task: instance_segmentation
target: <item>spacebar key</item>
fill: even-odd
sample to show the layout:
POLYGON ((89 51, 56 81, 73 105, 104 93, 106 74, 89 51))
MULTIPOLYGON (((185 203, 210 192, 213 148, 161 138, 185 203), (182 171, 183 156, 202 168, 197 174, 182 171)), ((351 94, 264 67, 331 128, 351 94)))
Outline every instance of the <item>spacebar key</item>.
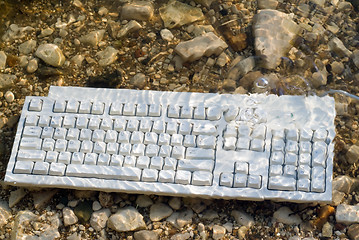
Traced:
POLYGON ((108 179, 113 179, 128 180, 139 181, 141 176, 141 169, 130 167, 103 166, 89 165, 79 165, 73 164, 75 165, 68 165, 66 172, 67 177, 68 176, 79 177, 88 177, 108 179))
POLYGON ((276 176, 274 177, 270 177, 269 179, 269 183, 268 188, 272 190, 288 190, 295 191, 296 189, 296 179, 289 177, 280 176, 276 176))

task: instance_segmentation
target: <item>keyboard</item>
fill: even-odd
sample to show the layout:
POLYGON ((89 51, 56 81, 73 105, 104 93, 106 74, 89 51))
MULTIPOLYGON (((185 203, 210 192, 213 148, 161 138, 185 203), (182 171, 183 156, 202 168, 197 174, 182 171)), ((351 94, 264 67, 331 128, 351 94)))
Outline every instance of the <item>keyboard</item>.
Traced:
POLYGON ((333 97, 303 96, 284 96, 257 94, 253 95, 169 92, 142 90, 59 87, 52 86, 47 97, 26 96, 11 155, 6 171, 5 182, 17 186, 50 187, 117 192, 228 199, 290 201, 295 202, 331 202, 332 194, 333 154, 335 131, 334 122, 335 112, 333 97))

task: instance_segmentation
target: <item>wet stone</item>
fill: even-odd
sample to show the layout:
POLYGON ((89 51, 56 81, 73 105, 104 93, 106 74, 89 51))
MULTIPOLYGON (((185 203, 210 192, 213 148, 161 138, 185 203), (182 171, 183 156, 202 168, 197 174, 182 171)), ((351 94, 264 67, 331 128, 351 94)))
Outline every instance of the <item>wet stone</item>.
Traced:
POLYGON ((298 214, 293 214, 293 212, 290 208, 286 207, 280 207, 275 213, 274 211, 273 217, 274 221, 290 225, 299 225, 302 221, 298 214))
POLYGON ((169 216, 173 213, 173 210, 167 205, 163 203, 157 203, 153 205, 152 205, 150 209, 150 219, 153 221, 159 221, 169 216))
POLYGON ((192 223, 192 221, 194 214, 192 210, 191 209, 187 209, 179 214, 176 220, 176 223, 179 228, 185 227, 184 226, 192 223))
POLYGON ((327 222, 323 225, 322 232, 322 236, 324 237, 331 238, 333 233, 333 226, 328 222, 327 222))
POLYGON ((181 207, 181 198, 177 197, 172 197, 169 201, 168 203, 171 208, 175 210, 179 210, 181 207))
POLYGON ((223 238, 226 232, 226 229, 223 227, 219 225, 214 225, 212 230, 213 234, 212 232, 212 237, 214 240, 218 240, 223 238))
POLYGON ((249 214, 245 212, 242 210, 233 210, 231 214, 234 218, 237 223, 244 226, 249 227, 253 226, 254 225, 254 221, 253 217, 249 214))
POLYGON ((317 88, 321 86, 323 86, 327 84, 327 78, 326 74, 322 73, 324 72, 319 71, 312 73, 312 83, 315 88, 317 88))
POLYGON ((37 216, 35 214, 28 210, 24 210, 17 213, 17 214, 15 217, 14 225, 12 228, 11 235, 12 239, 18 239, 25 238, 27 234, 26 233, 27 229, 31 229, 32 228, 30 224, 31 221, 35 221, 37 218, 37 216))
POLYGON ((331 40, 330 40, 328 44, 331 50, 335 52, 335 53, 341 57, 343 57, 347 56, 347 57, 351 56, 352 52, 346 48, 344 44, 339 38, 335 37, 331 40))
POLYGON ((35 53, 35 55, 41 59, 46 63, 50 65, 55 67, 59 67, 63 65, 65 61, 65 57, 62 52, 60 48, 57 45, 53 44, 41 44, 37 49, 35 53))
POLYGON ((28 63, 27 68, 26 66, 26 71, 29 73, 33 73, 37 71, 38 67, 38 60, 36 59, 31 59, 28 63))
POLYGON ((169 239, 171 240, 186 240, 191 238, 191 237, 190 233, 186 232, 184 233, 178 233, 174 235, 169 239))
POLYGON ((358 162, 359 158, 359 146, 355 145, 351 145, 346 154, 346 158, 348 162, 348 163, 353 164, 358 162))
MULTIPOLYGON (((113 194, 105 192, 100 192, 99 195, 99 203, 100 203, 102 207, 107 208, 111 207, 114 203, 114 199, 113 194)), ((94 202, 92 206, 94 206, 94 202)))
POLYGON ((117 34, 116 35, 117 38, 121 38, 126 36, 131 33, 135 32, 142 28, 142 25, 136 21, 135 20, 131 20, 131 21, 121 28, 119 30, 117 34))
POLYGON ((79 39, 81 43, 89 45, 93 47, 97 46, 98 44, 102 39, 104 35, 105 31, 106 30, 95 30, 79 38, 79 39))
POLYGON ((12 86, 16 77, 15 75, 7 74, 0 73, 0 89, 6 88, 12 86))
POLYGON ((141 89, 143 89, 145 87, 146 83, 147 83, 145 74, 141 73, 136 74, 134 77, 131 78, 130 83, 135 87, 141 89))
POLYGON ((174 37, 171 31, 167 29, 162 29, 160 32, 160 34, 163 40, 165 40, 169 42, 173 40, 174 37))
POLYGON ((213 210, 209 209, 211 210, 206 210, 203 214, 202 218, 206 220, 210 220, 211 221, 217 218, 219 218, 219 216, 217 212, 213 210))
POLYGON ((100 230, 105 228, 109 217, 110 217, 111 213, 112 212, 108 209, 101 209, 101 210, 93 212, 91 217, 90 222, 91 226, 97 231, 101 231, 100 230))
POLYGON ((40 38, 46 37, 51 35, 54 31, 54 30, 50 28, 46 28, 45 30, 44 28, 38 36, 40 38))
POLYGON ((4 51, 0 51, 0 70, 5 69, 6 65, 6 61, 7 57, 4 51))
MULTIPOLYGON (((235 60, 232 62, 236 61, 238 63, 234 63, 230 68, 228 72, 227 79, 233 80, 236 81, 240 79, 248 73, 248 74, 252 74, 250 73, 249 72, 253 70, 256 65, 256 62, 254 57, 247 57, 249 58, 235 60)), ((248 85, 252 86, 252 82, 248 85)), ((246 88, 248 87, 246 86, 242 85, 246 88)))
POLYGON ((105 66, 109 65, 113 63, 117 60, 118 56, 117 55, 119 51, 114 48, 110 46, 103 51, 98 52, 96 55, 98 58, 99 56, 99 65, 101 66, 105 66))
POLYGON ((341 62, 335 61, 331 64, 332 72, 336 74, 340 74, 343 73, 344 69, 344 64, 341 62))
POLYGON ((101 209, 102 207, 100 203, 98 202, 100 201, 94 201, 92 205, 92 207, 93 211, 97 211, 101 209))
POLYGON ((65 226, 69 226, 74 224, 78 222, 78 218, 77 217, 73 211, 73 210, 67 207, 64 207, 62 213, 63 211, 63 216, 64 224, 65 226))
POLYGON ((222 88, 227 91, 230 92, 235 90, 236 88, 236 81, 228 79, 224 80, 223 83, 222 88))
POLYGON ((145 230, 140 230, 142 231, 138 231, 134 233, 134 239, 137 240, 155 240, 159 239, 158 233, 157 233, 153 231, 145 230))
POLYGON ((15 99, 14 93, 10 91, 7 91, 4 95, 6 101, 9 103, 13 102, 15 99))
POLYGON ((136 1, 131 3, 125 4, 122 8, 121 15, 121 19, 133 20, 146 21, 150 20, 152 18, 154 11, 153 5, 149 2, 143 1, 136 1))
POLYGON ((143 219, 143 217, 135 208, 131 207, 128 207, 121 209, 111 216, 110 217, 108 221, 108 227, 118 232, 123 232, 139 230, 147 228, 146 227, 146 225, 143 219))
POLYGON ((276 9, 277 5, 278 5, 278 1, 276 0, 258 0, 257 5, 258 3, 258 8, 261 9, 276 9))
POLYGON ((19 50, 20 54, 22 54, 26 55, 34 51, 35 48, 37 43, 36 41, 31 39, 32 40, 29 40, 19 45, 19 50))

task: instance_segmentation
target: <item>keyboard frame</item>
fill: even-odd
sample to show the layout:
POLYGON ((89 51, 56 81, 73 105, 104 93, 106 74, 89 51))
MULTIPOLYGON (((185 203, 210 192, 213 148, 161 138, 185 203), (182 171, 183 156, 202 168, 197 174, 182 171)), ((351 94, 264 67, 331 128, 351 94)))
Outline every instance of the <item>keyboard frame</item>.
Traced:
MULTIPOLYGON (((249 95, 242 95, 202 93, 167 92, 145 91, 122 89, 104 89, 69 87, 57 87, 51 86, 48 97, 26 97, 19 121, 11 156, 6 170, 5 183, 16 186, 69 188, 83 190, 95 190, 109 192, 119 192, 193 197, 250 200, 259 201, 266 200, 300 202, 317 202, 330 203, 332 199, 332 185, 334 146, 333 140, 335 135, 334 119, 335 115, 334 98, 327 96, 323 97, 311 96, 307 97, 301 96, 282 96, 257 94, 249 95), (34 98, 49 99, 71 99, 110 102, 115 100, 140 103, 142 101, 157 103, 161 102, 163 115, 165 106, 173 102, 180 105, 188 103, 194 105, 203 104, 207 106, 216 105, 220 102, 224 109, 229 104, 239 105, 237 101, 262 101, 265 107, 277 102, 283 104, 277 107, 279 111, 274 111, 267 122, 269 128, 279 123, 283 126, 295 125, 299 128, 303 126, 316 127, 325 127, 328 131, 328 137, 331 141, 328 146, 328 151, 326 174, 326 191, 321 193, 275 190, 267 189, 268 176, 263 176, 261 189, 243 188, 231 188, 217 185, 217 183, 211 186, 199 186, 168 183, 127 181, 106 179, 90 178, 47 176, 27 174, 14 174, 15 157, 18 150, 25 119, 25 114, 39 114, 28 111, 29 101, 34 98), (313 119, 309 120, 298 116, 302 113, 308 115, 308 113, 304 113, 301 105, 313 105, 311 109, 328 114, 322 119, 313 119), (296 107, 302 110, 302 112, 295 112, 296 107), (293 111, 296 116, 293 117, 293 111)), ((259 168, 269 167, 268 158, 265 164, 258 164, 259 168)), ((222 129, 225 122, 223 116, 218 122, 222 129)), ((105 116, 110 111, 107 103, 105 109, 105 116)), ((270 152, 267 148, 264 154, 268 157, 270 152)), ((220 178, 214 169, 214 178, 220 178)), ((64 115, 64 113, 50 113, 54 115, 64 115)), ((92 114, 76 114, 84 116, 92 114)), ((167 115, 162 118, 168 119, 167 115)))

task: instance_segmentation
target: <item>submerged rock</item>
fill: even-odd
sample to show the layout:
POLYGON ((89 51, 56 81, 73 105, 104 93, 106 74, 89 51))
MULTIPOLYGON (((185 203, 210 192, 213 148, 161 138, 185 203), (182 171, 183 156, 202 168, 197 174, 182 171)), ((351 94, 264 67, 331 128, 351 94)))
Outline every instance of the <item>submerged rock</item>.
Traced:
POLYGON ((300 30, 300 27, 293 21, 289 15, 279 11, 266 9, 267 10, 261 10, 255 15, 254 20, 253 28, 255 40, 254 46, 255 44, 256 55, 263 58, 263 67, 269 69, 275 69, 280 63, 281 57, 286 56, 288 52, 292 46, 292 42, 300 30))
POLYGON ((103 30, 99 30, 93 31, 79 38, 80 42, 84 44, 87 44, 93 47, 97 46, 98 44, 102 39, 104 35, 105 31, 105 30, 101 29, 103 30))
POLYGON ((103 51, 98 52, 96 55, 97 56, 98 56, 100 60, 99 61, 99 65, 102 66, 106 66, 111 64, 115 62, 117 59, 118 58, 117 55, 119 51, 114 48, 109 46, 103 51))
POLYGON ((35 49, 37 42, 34 40, 29 40, 19 45, 19 52, 22 54, 26 55, 30 53, 35 49))
POLYGON ((116 36, 118 38, 124 37, 128 34, 135 32, 142 28, 141 24, 134 20, 132 20, 123 27, 119 30, 116 36))
POLYGON ((60 48, 57 45, 53 44, 43 44, 39 46, 35 53, 35 55, 41 59, 46 63, 50 65, 55 67, 59 67, 63 65, 65 61, 65 57, 62 52, 60 48))
POLYGON ((6 65, 6 61, 7 57, 4 51, 0 51, 0 70, 3 69, 5 69, 6 65))
POLYGON ((153 15, 154 10, 153 6, 150 2, 142 1, 139 1, 130 3, 124 5, 121 12, 121 18, 124 19, 132 20, 147 21, 151 19, 153 15))
POLYGON ((166 28, 173 28, 182 26, 196 21, 203 20, 204 20, 204 16, 202 10, 199 8, 193 7, 183 3, 176 1, 171 1, 166 5, 164 6, 159 9, 160 15, 163 21, 166 28))
POLYGON ((8 74, 4 74, 0 73, 0 89, 6 88, 12 86, 16 77, 15 75, 8 74))

